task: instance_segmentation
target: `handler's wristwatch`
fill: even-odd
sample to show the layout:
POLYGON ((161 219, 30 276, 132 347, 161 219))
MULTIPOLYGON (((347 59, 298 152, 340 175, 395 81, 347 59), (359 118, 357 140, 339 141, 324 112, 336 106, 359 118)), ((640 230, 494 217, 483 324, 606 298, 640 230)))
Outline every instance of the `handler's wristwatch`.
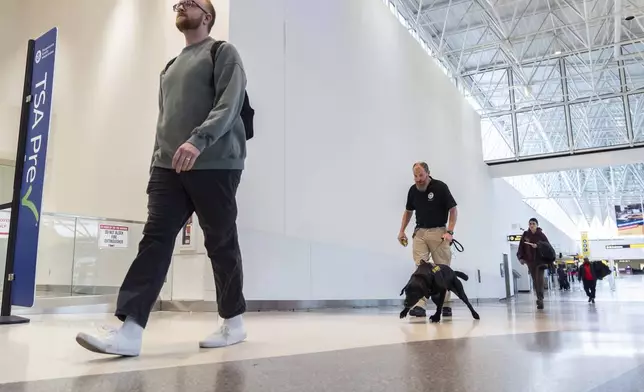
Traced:
POLYGON ((454 234, 454 232, 452 231, 447 231, 447 234, 449 234, 453 236, 454 234))

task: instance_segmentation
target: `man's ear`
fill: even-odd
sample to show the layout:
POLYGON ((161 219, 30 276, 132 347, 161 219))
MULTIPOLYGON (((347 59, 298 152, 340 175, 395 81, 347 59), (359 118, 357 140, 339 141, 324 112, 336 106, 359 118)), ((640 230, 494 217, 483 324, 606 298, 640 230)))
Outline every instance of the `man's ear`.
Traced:
POLYGON ((208 13, 204 19, 204 25, 207 25, 212 21, 213 17, 213 16, 209 14, 208 13))

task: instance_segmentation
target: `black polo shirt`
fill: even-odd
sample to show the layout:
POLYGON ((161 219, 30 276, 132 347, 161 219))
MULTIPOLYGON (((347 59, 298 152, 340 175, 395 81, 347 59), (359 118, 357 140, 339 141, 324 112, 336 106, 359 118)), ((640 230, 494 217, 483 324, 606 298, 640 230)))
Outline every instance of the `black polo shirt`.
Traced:
POLYGON ((449 210, 458 205, 452 195, 447 185, 443 182, 432 178, 427 189, 423 191, 418 190, 414 184, 409 190, 407 199, 406 210, 411 211, 415 211, 416 221, 416 227, 427 229, 445 227, 448 222, 449 210))

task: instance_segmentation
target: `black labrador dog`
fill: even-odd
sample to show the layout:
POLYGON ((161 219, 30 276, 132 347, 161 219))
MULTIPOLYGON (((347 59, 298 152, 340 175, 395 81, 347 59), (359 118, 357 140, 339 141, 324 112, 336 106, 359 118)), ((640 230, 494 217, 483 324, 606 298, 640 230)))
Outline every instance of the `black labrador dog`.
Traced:
POLYGON ((408 283, 402 290, 400 296, 405 292, 404 308, 400 315, 401 319, 406 317, 413 306, 422 298, 431 298, 437 307, 435 314, 429 317, 432 323, 436 323, 440 322, 442 310, 446 295, 448 290, 457 295, 468 307, 474 319, 479 320, 480 316, 474 309, 467 297, 462 284, 459 279, 466 281, 469 279, 467 275, 459 271, 455 271, 446 265, 437 265, 421 261, 421 263, 411 277, 408 283))

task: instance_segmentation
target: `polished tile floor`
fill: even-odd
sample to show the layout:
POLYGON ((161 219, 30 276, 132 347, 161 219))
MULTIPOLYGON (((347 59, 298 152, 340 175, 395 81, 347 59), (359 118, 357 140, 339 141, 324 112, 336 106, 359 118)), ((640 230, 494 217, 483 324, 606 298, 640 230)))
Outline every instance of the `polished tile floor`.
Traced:
POLYGON ((452 320, 436 325, 420 320, 398 320, 399 309, 247 314, 248 342, 227 349, 206 351, 198 348, 197 341, 212 330, 216 320, 213 314, 155 313, 146 334, 142 356, 134 359, 115 359, 86 352, 76 345, 73 338, 78 331, 96 331, 102 323, 114 323, 110 315, 69 315, 33 317, 30 325, 0 327, 0 391, 216 391, 220 392, 311 391, 644 391, 644 383, 639 382, 644 369, 644 282, 640 277, 618 280, 616 292, 612 292, 605 283, 600 286, 597 305, 588 305, 579 290, 568 293, 555 293, 549 297, 545 311, 536 311, 528 294, 509 304, 482 304, 476 306, 483 320, 473 321, 466 309, 457 306, 452 320), (640 295, 639 301, 622 299, 628 293, 640 295))

